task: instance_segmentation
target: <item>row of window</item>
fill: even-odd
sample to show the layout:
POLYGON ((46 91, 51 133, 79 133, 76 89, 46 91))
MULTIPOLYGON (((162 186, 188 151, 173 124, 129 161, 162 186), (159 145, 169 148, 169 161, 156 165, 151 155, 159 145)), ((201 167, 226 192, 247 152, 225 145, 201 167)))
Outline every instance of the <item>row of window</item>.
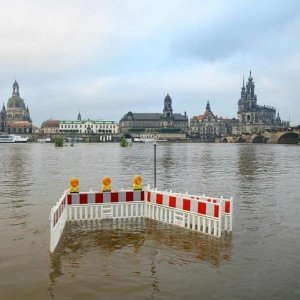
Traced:
POLYGON ((66 129, 60 129, 62 130, 58 130, 62 133, 101 133, 99 134, 113 133, 111 134, 118 133, 114 130, 103 130, 105 129, 99 130, 101 129, 97 130, 85 130, 79 129, 81 130, 71 129, 72 130, 66 129))
MULTIPOLYGON (((85 128, 89 128, 87 127, 93 128, 93 125, 60 125, 60 128, 83 128, 81 127, 85 128)), ((96 125, 95 124, 95 128, 109 128, 115 128, 115 125, 99 125, 100 126, 96 125)))

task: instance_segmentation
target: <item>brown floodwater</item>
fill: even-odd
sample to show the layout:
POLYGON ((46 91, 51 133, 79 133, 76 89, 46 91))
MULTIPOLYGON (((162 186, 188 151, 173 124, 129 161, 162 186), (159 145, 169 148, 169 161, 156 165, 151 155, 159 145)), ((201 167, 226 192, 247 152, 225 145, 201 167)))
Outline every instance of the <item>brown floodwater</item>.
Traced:
POLYGON ((54 253, 49 252, 49 218, 50 209, 69 185, 69 179, 75 176, 79 178, 81 191, 100 190, 103 176, 111 176, 113 189, 131 188, 134 175, 142 174, 144 184, 153 185, 153 144, 135 144, 127 149, 115 144, 77 144, 73 147, 55 148, 53 144, 29 144, 0 144, 0 299, 84 299, 283 299, 300 300, 300 145, 220 144, 200 144, 162 143, 157 145, 157 187, 162 190, 169 189, 178 192, 186 192, 217 197, 234 197, 233 234, 220 239, 150 220, 122 220, 84 221, 68 224, 58 247, 54 253))

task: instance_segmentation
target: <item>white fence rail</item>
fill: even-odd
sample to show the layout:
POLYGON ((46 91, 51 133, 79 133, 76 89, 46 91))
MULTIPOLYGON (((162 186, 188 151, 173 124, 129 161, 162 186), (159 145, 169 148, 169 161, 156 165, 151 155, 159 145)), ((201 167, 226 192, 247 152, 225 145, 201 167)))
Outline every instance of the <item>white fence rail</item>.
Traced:
POLYGON ((140 218, 144 217, 204 233, 218 237, 221 237, 222 231, 232 231, 232 199, 214 198, 202 196, 198 196, 168 192, 162 192, 148 188, 147 190, 135 191, 122 190, 113 192, 102 192, 70 193, 66 190, 51 211, 50 216, 50 252, 54 251, 63 232, 66 221, 85 220, 118 219, 123 218, 140 218))
POLYGON ((50 224, 50 252, 53 252, 62 234, 65 224, 68 219, 67 208, 67 191, 64 191, 63 195, 61 197, 54 207, 51 210, 49 218, 50 224))

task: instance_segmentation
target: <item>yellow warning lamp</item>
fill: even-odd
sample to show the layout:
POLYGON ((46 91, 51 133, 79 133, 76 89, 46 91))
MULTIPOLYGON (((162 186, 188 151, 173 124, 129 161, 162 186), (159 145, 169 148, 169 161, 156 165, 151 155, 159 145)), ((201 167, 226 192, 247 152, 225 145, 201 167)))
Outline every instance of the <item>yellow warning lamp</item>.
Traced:
POLYGON ((133 185, 133 190, 142 190, 142 177, 140 175, 136 175, 133 180, 134 184, 133 185))
POLYGON ((70 190, 69 188, 70 193, 78 193, 79 191, 79 180, 76 178, 71 178, 70 183, 70 190))
POLYGON ((102 180, 103 185, 102 186, 102 191, 105 192, 111 192, 112 188, 111 187, 111 181, 110 177, 104 177, 102 180))

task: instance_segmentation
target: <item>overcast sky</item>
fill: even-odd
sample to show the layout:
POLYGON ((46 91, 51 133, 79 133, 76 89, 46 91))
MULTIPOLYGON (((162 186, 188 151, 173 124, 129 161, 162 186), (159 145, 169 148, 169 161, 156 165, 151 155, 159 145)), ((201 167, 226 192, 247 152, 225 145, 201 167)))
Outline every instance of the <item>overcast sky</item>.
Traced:
POLYGON ((250 69, 255 82, 258 104, 275 106, 283 120, 291 120, 292 125, 300 125, 300 96, 297 90, 300 80, 300 0, 261 0, 257 1, 225 0, 202 1, 198 0, 142 0, 57 0, 46 1, 0 0, 0 101, 6 104, 12 93, 12 84, 17 78, 21 96, 29 107, 33 124, 39 127, 46 119, 76 119, 79 109, 83 118, 119 121, 126 112, 162 112, 164 98, 168 92, 173 100, 173 113, 187 113, 189 117, 203 113, 209 99, 212 111, 219 116, 232 118, 237 116, 237 103, 240 96, 243 74, 248 78, 250 69))

